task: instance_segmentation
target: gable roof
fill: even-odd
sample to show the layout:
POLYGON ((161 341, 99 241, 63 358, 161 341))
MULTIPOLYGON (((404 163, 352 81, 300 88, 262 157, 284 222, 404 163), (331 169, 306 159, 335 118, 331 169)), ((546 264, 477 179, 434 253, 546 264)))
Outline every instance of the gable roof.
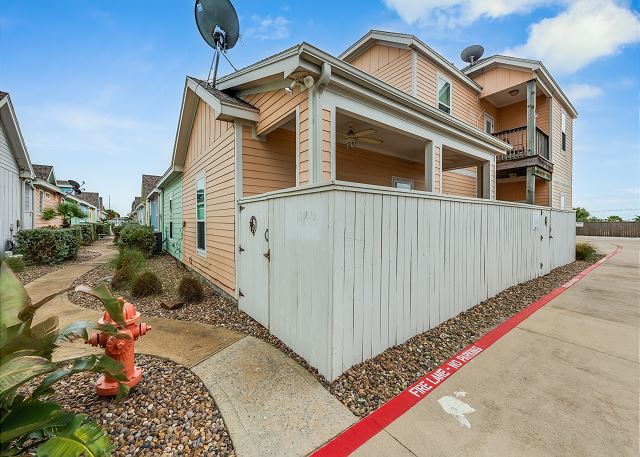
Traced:
POLYGON ((21 132, 17 118, 9 93, 0 90, 0 124, 5 131, 6 136, 13 155, 20 171, 20 177, 33 180, 34 174, 30 158, 23 138, 21 132))
POLYGON ((559 86, 541 61, 510 56, 498 55, 494 55, 477 60, 473 65, 469 65, 463 68, 463 72, 468 75, 474 75, 488 70, 497 66, 524 68, 532 71, 536 77, 542 80, 543 85, 550 87, 551 93, 557 97, 566 107, 573 118, 577 118, 578 114, 576 109, 569 99, 559 86))
POLYGON ((161 178, 161 176, 151 175, 146 175, 142 174, 142 194, 141 198, 145 198, 156 186, 158 182, 161 178))
POLYGON ((40 179, 44 181, 48 181, 51 174, 53 170, 53 166, 49 165, 33 164, 33 168, 36 178, 40 179))
POLYGON ((95 207, 98 208, 100 207, 100 200, 99 193, 95 192, 82 192, 79 198, 80 198, 88 203, 89 203, 95 207))
POLYGON ((364 52, 376 43, 384 44, 401 45, 410 48, 431 59, 450 72, 458 79, 473 90, 479 93, 482 88, 451 62, 432 48, 427 45, 414 35, 395 32, 376 30, 371 30, 341 54, 339 58, 348 62, 364 52))
POLYGON ((131 212, 135 212, 138 206, 140 205, 141 201, 141 197, 134 197, 134 199, 131 206, 131 212))

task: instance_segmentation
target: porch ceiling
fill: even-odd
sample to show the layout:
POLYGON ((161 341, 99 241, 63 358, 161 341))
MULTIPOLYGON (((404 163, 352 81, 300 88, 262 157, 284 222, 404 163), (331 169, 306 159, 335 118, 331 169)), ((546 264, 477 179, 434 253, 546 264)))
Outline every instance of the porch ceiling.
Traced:
POLYGON ((442 167, 444 171, 471 167, 481 165, 482 161, 477 158, 453 149, 447 146, 443 146, 443 154, 442 167))
MULTIPOLYGON (((513 104, 521 101, 526 100, 527 88, 527 83, 526 81, 493 93, 481 98, 490 102, 495 106, 499 108, 513 104), (513 91, 518 91, 515 95, 509 93, 513 91)), ((549 96, 549 95, 543 86, 536 82, 536 91, 538 95, 544 95, 549 96)))
POLYGON ((394 156, 419 163, 424 163, 426 141, 409 136, 405 133, 388 128, 383 127, 374 123, 350 116, 344 113, 336 112, 336 142, 344 145, 346 133, 349 131, 349 123, 353 124, 352 128, 355 133, 374 128, 375 132, 365 136, 383 141, 378 145, 369 144, 359 140, 356 148, 394 156))

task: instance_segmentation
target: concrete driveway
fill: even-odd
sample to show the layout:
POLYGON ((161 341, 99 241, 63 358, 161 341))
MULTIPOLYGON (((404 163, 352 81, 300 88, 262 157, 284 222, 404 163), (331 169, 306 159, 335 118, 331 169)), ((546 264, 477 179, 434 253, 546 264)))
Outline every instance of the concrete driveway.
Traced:
POLYGON ((547 455, 568 456, 637 456, 639 451, 639 406, 640 370, 639 365, 640 239, 606 238, 590 238, 591 242, 604 254, 622 244, 623 250, 525 320, 449 378, 439 387, 355 451, 356 456, 535 456, 547 455))

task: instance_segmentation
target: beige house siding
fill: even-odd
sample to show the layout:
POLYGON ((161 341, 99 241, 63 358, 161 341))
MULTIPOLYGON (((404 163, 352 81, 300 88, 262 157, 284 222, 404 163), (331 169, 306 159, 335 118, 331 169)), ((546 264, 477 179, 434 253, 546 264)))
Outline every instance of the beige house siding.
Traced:
POLYGON ((322 111, 322 181, 331 181, 331 111, 324 109, 322 111))
POLYGON ((414 190, 424 190, 424 164, 410 161, 392 156, 359 149, 347 149, 345 145, 337 144, 336 149, 337 163, 336 172, 337 180, 392 187, 393 177, 410 179, 414 181, 414 190))
MULTIPOLYGON (((497 199, 499 200, 515 202, 526 202, 526 179, 524 176, 519 178, 506 180, 498 182, 497 193, 497 199)), ((536 176, 535 185, 535 205, 549 206, 549 183, 550 182, 536 176)))
POLYGON ((412 50, 376 44, 371 47, 348 63, 409 94, 412 92, 412 50))
MULTIPOLYGON (((527 124, 527 115, 526 100, 511 104, 498 109, 497 114, 494 118, 496 122, 496 130, 501 131, 524 126, 527 124)), ((549 134, 550 130, 550 99, 543 95, 536 96, 536 111, 537 115, 536 122, 537 126, 544 132, 549 134)))
POLYGON ((235 294, 235 228, 234 224, 235 212, 235 147, 234 124, 227 122, 215 120, 215 114, 209 105, 200 100, 195 116, 185 160, 183 176, 183 219, 186 224, 183 229, 183 252, 182 261, 199 273, 230 294, 235 294), (202 171, 205 175, 205 197, 206 255, 198 255, 196 248, 196 181, 202 171))
POLYGON ((472 76, 472 79, 479 84, 482 88, 481 96, 484 97, 530 80, 534 77, 530 70, 526 71, 506 68, 502 67, 496 67, 472 76))
MULTIPOLYGON (((470 197, 477 197, 477 178, 474 176, 469 176, 458 173, 454 171, 443 171, 443 193, 451 195, 470 197)), ((476 169, 467 169, 470 171, 476 169)))
POLYGON ((291 187, 295 187, 296 181, 295 132, 281 128, 275 130, 266 136, 265 142, 252 137, 250 126, 243 126, 242 155, 243 159, 242 170, 243 196, 249 196, 291 187))
POLYGON ((571 117, 557 100, 553 98, 552 103, 553 122, 552 133, 552 161, 554 166, 554 170, 552 176, 552 206, 555 208, 561 208, 561 194, 565 195, 565 208, 568 209, 572 208, 572 170, 573 122, 571 117), (566 151, 562 151, 562 125, 561 120, 562 112, 564 112, 566 117, 566 151))

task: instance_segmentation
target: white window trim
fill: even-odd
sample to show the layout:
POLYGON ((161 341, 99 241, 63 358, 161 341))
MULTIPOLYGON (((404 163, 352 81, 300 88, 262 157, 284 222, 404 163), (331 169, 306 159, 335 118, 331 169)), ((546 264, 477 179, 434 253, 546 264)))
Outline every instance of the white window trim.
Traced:
POLYGON ((438 72, 436 82, 436 108, 442 112, 439 107, 440 103, 439 96, 439 85, 440 79, 448 83, 450 88, 450 96, 449 113, 444 113, 446 114, 453 115, 453 105, 454 97, 452 80, 438 72))
POLYGON ((169 225, 168 229, 169 235, 169 239, 173 239, 173 232, 172 228, 173 222, 173 192, 172 192, 169 198, 169 215, 168 213, 169 219, 169 225))
POLYGON ((495 133, 495 121, 494 117, 489 114, 485 112, 484 115, 484 129, 483 129, 486 133, 490 133, 491 134, 495 133), (489 120, 491 121, 492 131, 490 132, 486 132, 486 128, 487 120, 489 120))
POLYGON ((206 187, 206 175, 204 172, 200 172, 197 176, 195 181, 196 191, 195 199, 196 211, 195 225, 196 235, 195 239, 196 243, 196 252, 198 256, 206 257, 206 250, 207 246, 206 237, 206 198, 207 194, 206 187), (201 179, 204 181, 203 187, 204 193, 204 208, 203 215, 204 217, 202 221, 198 221, 198 204, 197 199, 198 183, 201 179), (205 248, 203 249, 198 248, 198 222, 204 222, 204 230, 205 248))
POLYGON ((38 206, 39 213, 42 214, 44 209, 44 192, 41 190, 40 189, 38 196, 39 197, 38 206))
POLYGON ((396 189, 406 191, 410 191, 415 189, 414 182, 414 180, 407 178, 406 178, 394 176, 392 178, 392 187, 396 189), (411 189, 398 188, 397 185, 399 183, 409 184, 411 187, 411 189))

